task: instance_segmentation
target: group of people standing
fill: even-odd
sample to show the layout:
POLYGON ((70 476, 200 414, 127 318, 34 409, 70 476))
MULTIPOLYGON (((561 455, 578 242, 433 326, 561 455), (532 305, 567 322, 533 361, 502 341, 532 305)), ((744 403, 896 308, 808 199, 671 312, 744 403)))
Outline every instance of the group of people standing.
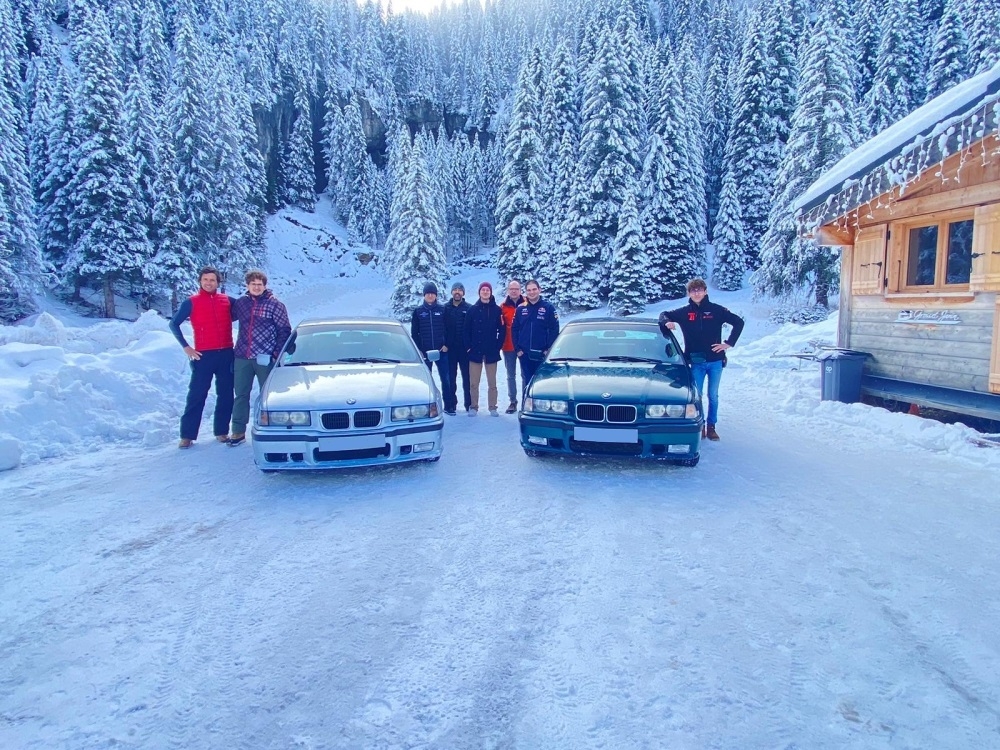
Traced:
POLYGON ((188 449, 198 437, 203 412, 208 393, 214 379, 216 394, 213 429, 216 441, 235 447, 245 442, 250 413, 250 397, 254 378, 261 388, 292 330, 286 308, 267 287, 267 275, 261 270, 251 270, 245 275, 246 293, 237 299, 219 292, 220 276, 216 268, 207 265, 199 272, 199 291, 183 302, 168 325, 190 361, 191 375, 184 412, 181 418, 179 448, 188 449), (189 319, 193 330, 194 345, 189 345, 179 326, 189 319), (233 340, 233 321, 238 323, 237 338, 233 340))
POLYGON ((465 286, 459 281, 451 286, 451 299, 445 304, 438 303, 438 287, 430 281, 423 287, 424 302, 414 310, 411 319, 411 335, 424 357, 429 370, 434 365, 427 352, 439 351, 436 361, 441 382, 445 415, 456 415, 458 406, 457 385, 459 371, 462 375, 464 407, 468 416, 477 416, 480 408, 480 386, 484 370, 487 378, 487 407, 491 416, 499 416, 497 365, 503 359, 505 367, 509 402, 506 413, 516 413, 523 391, 559 333, 558 313, 552 305, 541 298, 541 287, 536 280, 527 281, 523 295, 520 281, 512 280, 507 283, 505 299, 498 305, 490 282, 484 281, 478 286, 476 303, 472 304, 465 300, 465 286), (516 373, 518 361, 521 369, 521 390, 517 388, 516 373))

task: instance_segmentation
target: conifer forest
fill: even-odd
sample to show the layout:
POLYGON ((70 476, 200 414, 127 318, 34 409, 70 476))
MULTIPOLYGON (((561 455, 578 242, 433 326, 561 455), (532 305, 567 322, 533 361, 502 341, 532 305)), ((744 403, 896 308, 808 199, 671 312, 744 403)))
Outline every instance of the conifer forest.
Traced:
POLYGON ((0 320, 11 322, 32 312, 43 290, 67 299, 89 299, 96 314, 116 317, 116 299, 168 311, 191 289, 200 265, 216 265, 238 293, 245 269, 265 264, 265 218, 283 207, 334 212, 354 248, 396 281, 392 307, 399 313, 417 303, 424 280, 446 281, 449 265, 484 256, 502 278, 539 279, 547 297, 569 310, 608 306, 613 314, 637 313, 650 301, 683 296, 685 280, 706 273, 715 289, 752 287, 763 296, 806 294, 826 306, 838 284, 838 254, 798 237, 792 205, 817 177, 862 143, 941 92, 1000 61, 1000 2, 985 0, 451 0, 429 15, 393 12, 391 1, 319 0, 0 0, 0 320))

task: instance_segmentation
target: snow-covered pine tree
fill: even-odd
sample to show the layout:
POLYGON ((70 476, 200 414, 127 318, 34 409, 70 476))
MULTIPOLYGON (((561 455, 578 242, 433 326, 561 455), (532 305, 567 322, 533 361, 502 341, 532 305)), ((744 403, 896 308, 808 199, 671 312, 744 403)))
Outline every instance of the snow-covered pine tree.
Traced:
POLYGON ((623 205, 617 234, 613 245, 610 276, 609 311, 615 315, 628 315, 640 313, 644 310, 647 292, 648 270, 648 262, 642 237, 636 194, 634 190, 627 194, 623 205))
POLYGON ((788 141, 792 114, 795 108, 798 79, 798 66, 797 61, 799 41, 801 37, 805 14, 802 0, 776 0, 765 13, 765 37, 767 44, 768 73, 770 94, 768 104, 778 140, 783 145, 788 141))
POLYGON ((111 36, 115 53, 118 59, 117 67, 121 74, 123 86, 129 79, 135 67, 138 56, 138 43, 139 39, 138 28, 139 17, 133 0, 112 0, 109 20, 111 36))
POLYGON ((857 62, 854 75, 854 82, 857 102, 862 102, 874 83, 879 44, 881 36, 882 12, 882 0, 856 0, 854 12, 855 20, 853 26, 855 37, 855 45, 857 62))
POLYGON ((347 218, 341 215, 339 203, 339 196, 342 189, 341 182, 344 171, 343 161, 345 152, 346 122, 336 94, 332 89, 327 89, 323 129, 323 146, 324 156, 327 168, 327 191, 330 196, 334 213, 344 222, 347 218))
POLYGON ((155 190, 154 183, 159 167, 158 163, 159 143, 159 124, 156 119, 151 100, 150 94, 140 68, 134 67, 129 78, 125 99, 125 114, 124 127, 127 151, 132 162, 132 176, 148 237, 152 227, 155 190))
POLYGON ((107 19, 104 11, 81 1, 73 5, 73 48, 79 76, 74 95, 76 106, 73 128, 80 141, 72 156, 75 170, 69 186, 73 201, 73 209, 69 224, 71 244, 67 270, 81 278, 100 282, 103 288, 105 317, 115 317, 115 284, 117 280, 136 276, 151 255, 142 208, 132 180, 131 162, 121 127, 123 112, 122 92, 107 19))
MULTIPOLYGON (((408 320, 411 311, 420 302, 423 285, 430 280, 443 289, 446 276, 446 263, 442 241, 442 232, 430 192, 430 181, 420 139, 412 144, 400 143, 398 149, 403 155, 402 183, 396 186, 401 191, 399 216, 390 230, 390 239, 386 242, 392 244, 395 261, 395 285, 391 300, 394 315, 401 320, 408 320)), ((409 135, 404 125, 397 138, 409 141, 409 135)))
MULTIPOLYGON (((9 0, 0 0, 0 84, 6 89, 16 116, 23 116, 25 104, 22 97, 21 61, 26 58, 24 31, 19 14, 9 0)), ((19 131, 23 130, 24 122, 19 120, 17 127, 19 131)))
POLYGON ((160 106, 164 100, 170 84, 170 53, 164 38, 164 23, 159 0, 142 0, 142 11, 139 17, 139 32, 138 65, 149 88, 151 100, 156 106, 160 106))
POLYGON ((284 164, 285 190, 285 199, 288 204, 296 206, 308 212, 314 211, 316 202, 314 158, 313 154, 311 110, 308 91, 304 83, 300 82, 296 90, 293 108, 295 115, 285 152, 284 164))
POLYGON ((198 263, 218 263, 218 258, 208 256, 215 234, 213 220, 215 208, 212 202, 220 182, 214 171, 216 160, 215 134, 212 125, 217 115, 210 107, 209 101, 215 97, 208 68, 204 63, 201 43, 195 32, 188 12, 181 12, 175 18, 174 60, 166 110, 166 128, 172 143, 175 161, 174 170, 182 200, 181 211, 183 232, 189 235, 198 263))
POLYGON ((636 89, 632 81, 625 81, 630 74, 629 61, 622 57, 623 39, 619 30, 604 29, 595 59, 587 70, 585 77, 578 178, 575 182, 567 217, 568 231, 564 236, 565 253, 562 276, 572 280, 572 286, 560 295, 560 300, 570 308, 590 308, 599 306, 601 296, 608 287, 608 266, 612 244, 618 228, 618 217, 626 195, 633 187, 640 171, 643 95, 636 99, 636 89))
POLYGON ((817 21, 807 37, 796 109, 792 119, 792 131, 777 182, 778 192, 770 217, 769 228, 762 241, 761 266, 753 278, 755 289, 761 294, 782 295, 807 282, 813 287, 818 305, 828 306, 830 292, 837 287, 838 269, 838 254, 811 241, 799 238, 792 204, 823 172, 835 164, 856 146, 858 139, 854 116, 854 92, 851 71, 852 59, 849 34, 850 17, 846 0, 822 0, 817 21))
MULTIPOLYGON (((546 163, 554 166, 558 159, 563 135, 568 132, 574 138, 578 137, 580 105, 577 100, 579 84, 575 60, 567 43, 564 39, 558 43, 553 51, 547 73, 547 81, 542 102, 540 124, 546 163)), ((553 181, 558 180, 558 176, 553 175, 553 181)))
POLYGON ((343 117, 339 134, 341 153, 339 157, 339 167, 341 171, 337 178, 336 202, 344 221, 347 222, 352 209, 356 214, 360 209, 359 200, 360 182, 364 161, 367 156, 367 141, 364 133, 359 96, 353 95, 343 113, 343 117))
POLYGON ((915 5, 915 0, 886 0, 873 84, 864 101, 864 112, 868 135, 875 135, 907 115, 923 100, 922 49, 921 21, 915 5))
POLYGON ((742 288, 744 274, 746 270, 746 246, 737 189, 732 174, 727 172, 723 179, 722 190, 714 240, 714 256, 713 283, 719 289, 725 291, 734 291, 742 288))
POLYGON ((714 226, 719 208, 725 164, 725 146, 729 131, 732 108, 732 89, 729 77, 733 44, 732 7, 728 0, 724 0, 715 6, 713 15, 709 23, 709 42, 704 90, 704 105, 701 122, 704 139, 705 187, 708 237, 714 237, 714 226))
POLYGON ((184 230, 183 200, 179 190, 175 170, 176 161, 172 141, 169 137, 161 140, 154 186, 153 226, 150 238, 153 246, 153 257, 142 270, 149 281, 166 285, 173 313, 179 306, 180 289, 191 286, 197 276, 198 264, 193 250, 191 238, 184 230))
POLYGON ((760 240, 766 230, 775 179, 780 160, 778 131, 768 103, 770 99, 770 69, 762 27, 762 8, 752 10, 742 51, 734 98, 733 118, 726 150, 726 170, 732 172, 737 186, 747 246, 747 261, 750 268, 757 268, 760 240))
POLYGON ((685 216, 688 222, 689 251, 698 276, 705 276, 706 269, 705 245, 707 241, 707 210, 704 153, 703 149, 704 137, 701 126, 701 113, 704 108, 703 91, 700 71, 689 42, 681 45, 675 61, 682 92, 680 113, 682 126, 682 142, 678 143, 678 153, 682 153, 686 164, 686 189, 687 209, 685 216))
MULTIPOLYGON (((35 307, 30 294, 39 282, 42 270, 34 222, 32 189, 28 174, 26 133, 24 127, 26 120, 25 114, 16 104, 5 82, 0 84, 0 202, 0 212, 4 218, 0 233, 0 321, 10 322, 31 311, 35 307)), ((0 53, 6 55, 11 53, 12 49, 5 44, 0 53)), ((6 66, 6 60, 0 57, 0 65, 6 66)))
POLYGON ((944 11, 934 37, 929 59, 926 102, 936 97, 952 86, 964 80, 969 76, 968 39, 960 16, 957 0, 945 0, 944 11))
MULTIPOLYGON (((35 57, 29 64, 28 80, 31 92, 30 100, 31 104, 27 129, 28 153, 28 171, 31 182, 33 195, 36 201, 40 198, 46 169, 49 162, 49 123, 51 119, 51 72, 48 67, 48 56, 35 57)), ((36 211, 40 211, 41 206, 36 206, 36 211)))
POLYGON ((510 125, 506 138, 502 177, 497 202, 497 265, 501 278, 531 278, 537 266, 536 254, 539 250, 543 225, 540 189, 544 179, 543 144, 539 134, 538 112, 539 108, 538 93, 534 85, 540 64, 540 52, 536 47, 526 60, 518 79, 510 125))
POLYGON ((74 110, 72 92, 66 68, 55 54, 49 65, 56 72, 47 121, 42 120, 40 114, 35 120, 39 128, 46 128, 47 163, 32 163, 32 171, 39 171, 41 175, 37 191, 37 209, 40 245, 46 262, 54 268, 57 273, 65 277, 65 267, 70 245, 69 223, 72 212, 72 196, 69 189, 69 183, 74 169, 71 156, 78 142, 73 128, 74 110))
POLYGON ((969 66, 972 74, 979 74, 992 68, 1000 59, 1000 5, 994 0, 966 0, 964 13, 969 44, 969 66))

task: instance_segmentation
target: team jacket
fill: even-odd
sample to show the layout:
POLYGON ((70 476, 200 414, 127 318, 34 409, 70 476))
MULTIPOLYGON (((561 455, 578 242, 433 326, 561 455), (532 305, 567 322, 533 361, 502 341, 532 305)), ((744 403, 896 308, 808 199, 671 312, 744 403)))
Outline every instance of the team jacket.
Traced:
POLYGON ((444 305, 445 340, 450 353, 454 352, 455 356, 464 358, 467 346, 464 337, 465 322, 473 306, 463 299, 461 303, 456 306, 450 301, 444 305))
POLYGON ((436 350, 447 345, 444 315, 444 307, 436 301, 434 305, 428 305, 425 301, 414 310, 411 319, 411 336, 421 352, 425 353, 430 350, 436 350))
POLYGON ((512 329, 512 337, 515 351, 523 351, 526 356, 531 356, 531 352, 547 351, 554 342, 559 332, 558 315, 554 306, 543 299, 534 304, 529 302, 517 308, 512 329))
POLYGON ((689 300, 688 304, 682 307, 662 312, 659 317, 660 328, 666 336, 666 322, 673 322, 679 325, 684 335, 685 353, 690 360, 692 354, 703 355, 706 361, 725 361, 725 352, 713 352, 711 346, 722 342, 722 325, 727 324, 732 325, 732 330, 725 342, 731 346, 735 345, 744 327, 744 320, 721 305, 711 303, 706 295, 699 306, 689 300))
POLYGON ((260 296, 254 297, 248 293, 236 300, 233 306, 233 318, 239 322, 238 334, 235 347, 235 357, 253 359, 259 355, 268 354, 276 358, 291 332, 291 328, 286 307, 266 288, 260 296))
POLYGON ((179 327, 185 321, 190 319, 194 334, 194 347, 198 352, 233 348, 232 317, 232 307, 235 302, 230 296, 218 292, 210 294, 201 290, 183 302, 169 324, 169 328, 181 345, 185 347, 189 345, 179 327))
POLYGON ((487 363, 495 363, 500 361, 500 352, 506 333, 506 329, 500 309, 492 296, 487 304, 478 299, 466 317, 464 334, 470 362, 487 363))
POLYGON ((512 333, 512 328, 517 308, 525 302, 525 297, 519 297, 516 301, 507 296, 501 306, 501 311, 506 329, 505 338, 502 347, 502 351, 507 352, 514 352, 514 347, 512 333))

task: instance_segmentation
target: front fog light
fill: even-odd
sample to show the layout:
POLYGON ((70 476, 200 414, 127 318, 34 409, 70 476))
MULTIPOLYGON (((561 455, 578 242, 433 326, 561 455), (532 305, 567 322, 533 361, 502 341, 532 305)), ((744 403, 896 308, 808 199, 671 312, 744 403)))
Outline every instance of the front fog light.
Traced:
POLYGON ((527 441, 530 444, 543 446, 547 445, 547 438, 535 436, 528 436, 527 441))
POLYGON ((675 454, 685 454, 690 453, 691 446, 687 444, 670 444, 667 448, 668 453, 675 454))
POLYGON ((412 449, 414 453, 427 452, 433 450, 435 443, 433 442, 425 442, 412 445, 412 449))

